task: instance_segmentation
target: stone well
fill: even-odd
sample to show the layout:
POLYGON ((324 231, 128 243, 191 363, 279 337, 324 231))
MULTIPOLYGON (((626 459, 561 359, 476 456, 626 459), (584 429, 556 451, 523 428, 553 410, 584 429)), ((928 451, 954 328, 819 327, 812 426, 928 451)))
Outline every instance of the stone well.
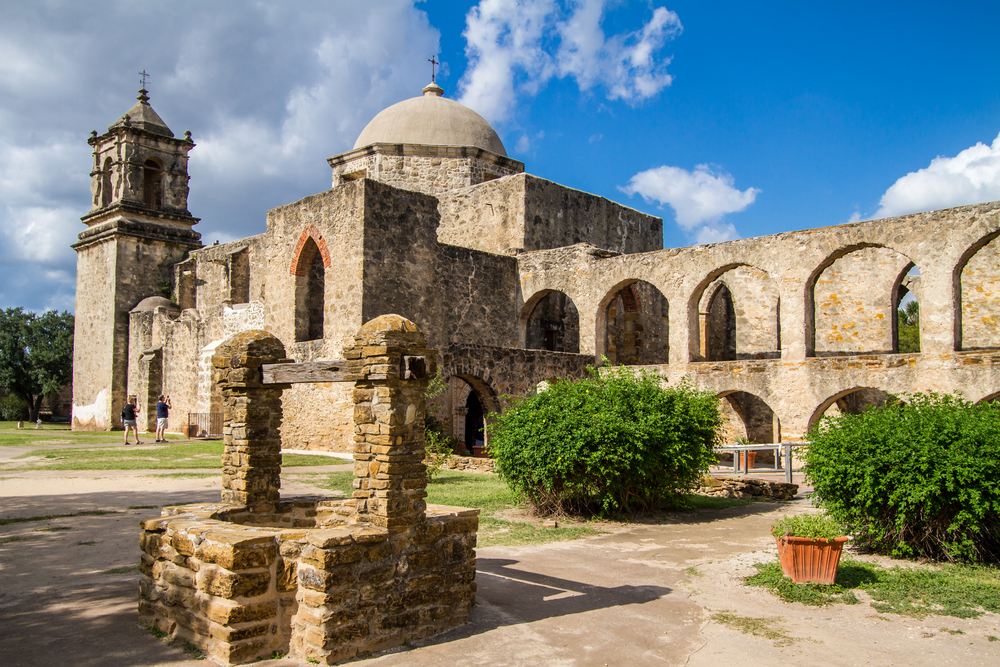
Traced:
POLYGON ((219 664, 237 664, 270 657, 275 651, 328 665, 439 633, 467 621, 475 598, 475 550, 479 510, 425 505, 426 474, 423 436, 426 388, 436 357, 415 325, 401 316, 387 314, 364 325, 346 352, 349 379, 354 381, 355 474, 353 499, 336 499, 314 496, 280 499, 281 392, 289 385, 265 384, 261 365, 285 362, 282 342, 264 331, 244 332, 220 345, 212 361, 224 400, 223 502, 163 508, 161 517, 142 522, 139 617, 146 623, 194 645, 219 664))

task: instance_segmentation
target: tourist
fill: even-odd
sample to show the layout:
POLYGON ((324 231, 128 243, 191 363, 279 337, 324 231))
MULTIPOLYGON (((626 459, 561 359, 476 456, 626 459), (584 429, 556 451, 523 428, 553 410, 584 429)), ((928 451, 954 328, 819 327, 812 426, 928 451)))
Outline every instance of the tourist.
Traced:
POLYGON ((169 396, 160 395, 156 407, 157 416, 156 435, 155 443, 166 442, 164 432, 168 424, 168 416, 171 405, 169 396))
POLYGON ((129 431, 130 427, 135 432, 136 444, 143 444, 139 439, 137 428, 137 418, 140 410, 136 404, 136 398, 132 397, 123 408, 121 414, 122 423, 125 428, 124 441, 125 446, 129 444, 129 431))

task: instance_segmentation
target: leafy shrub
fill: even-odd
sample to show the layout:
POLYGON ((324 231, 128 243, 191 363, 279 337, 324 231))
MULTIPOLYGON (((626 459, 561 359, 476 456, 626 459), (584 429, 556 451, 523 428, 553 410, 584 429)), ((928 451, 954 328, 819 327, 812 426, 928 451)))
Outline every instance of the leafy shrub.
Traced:
POLYGON ((665 389, 660 386, 661 376, 646 372, 637 375, 624 367, 600 373, 591 368, 591 377, 578 381, 558 380, 542 392, 516 403, 488 427, 491 438, 489 444, 498 474, 540 514, 567 513, 606 513, 651 509, 672 499, 679 490, 693 488, 715 458, 712 451, 721 421, 717 399, 713 393, 698 391, 686 382, 665 389))
POLYGON ((785 516, 773 524, 771 530, 772 534, 776 536, 791 536, 807 538, 832 540, 837 537, 844 536, 845 532, 836 520, 829 516, 817 514, 802 514, 789 517, 785 516))
POLYGON ((0 398, 0 418, 5 421, 9 421, 26 420, 28 417, 29 407, 26 401, 22 397, 12 394, 8 394, 0 398))
POLYGON ((854 536, 856 546, 900 557, 920 557, 952 561, 998 561, 1000 552, 1000 407, 987 403, 976 405, 957 396, 919 393, 860 414, 826 418, 810 434, 806 473, 822 506, 854 536))

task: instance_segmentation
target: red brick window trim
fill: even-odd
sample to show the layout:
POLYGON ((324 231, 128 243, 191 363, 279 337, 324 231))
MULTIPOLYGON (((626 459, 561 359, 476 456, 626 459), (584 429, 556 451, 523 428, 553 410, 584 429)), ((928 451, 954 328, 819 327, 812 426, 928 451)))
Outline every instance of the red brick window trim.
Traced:
POLYGON ((290 271, 291 275, 300 276, 304 276, 308 274, 313 255, 312 253, 305 253, 309 256, 303 256, 302 252, 308 239, 312 238, 322 257, 323 264, 325 268, 331 268, 331 259, 327 246, 318 229, 311 225, 302 232, 293 254, 293 258, 290 271))

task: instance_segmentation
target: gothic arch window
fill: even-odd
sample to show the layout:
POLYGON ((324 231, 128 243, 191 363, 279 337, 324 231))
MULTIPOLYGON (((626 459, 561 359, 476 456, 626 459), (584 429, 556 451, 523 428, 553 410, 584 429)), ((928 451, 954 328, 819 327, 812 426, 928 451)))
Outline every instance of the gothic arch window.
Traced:
POLYGON ((325 270, 331 266, 331 261, 325 242, 315 227, 311 226, 302 233, 296 248, 290 272, 295 276, 295 340, 300 341, 318 340, 324 338, 325 311, 325 270))
POLYGON ((103 207, 110 205, 113 198, 113 189, 112 180, 113 162, 110 157, 105 160, 100 176, 101 180, 101 195, 100 206, 103 207))
POLYGON ((146 207, 155 210, 159 210, 163 204, 163 170, 157 161, 153 159, 149 159, 145 161, 143 171, 143 200, 146 207))

